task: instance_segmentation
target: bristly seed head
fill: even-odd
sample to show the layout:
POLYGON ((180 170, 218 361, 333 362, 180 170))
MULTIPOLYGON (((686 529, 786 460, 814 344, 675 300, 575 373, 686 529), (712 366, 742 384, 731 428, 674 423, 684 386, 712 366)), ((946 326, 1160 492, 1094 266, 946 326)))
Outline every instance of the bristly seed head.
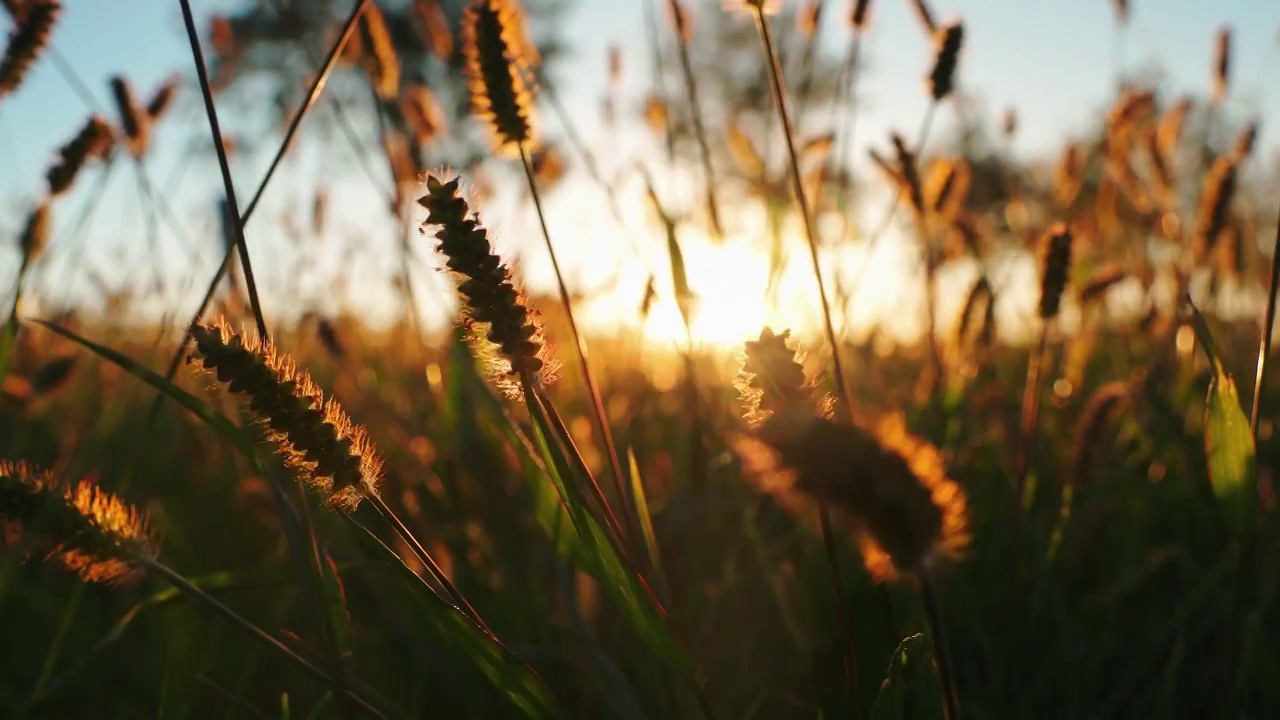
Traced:
POLYGON ((300 472, 304 480, 333 506, 354 509, 363 499, 377 496, 382 473, 382 464, 364 428, 352 422, 335 398, 326 399, 305 371, 299 370, 289 356, 278 352, 269 342, 233 332, 225 320, 219 320, 215 325, 197 325, 192 332, 196 351, 188 361, 198 362, 233 393, 246 397, 249 409, 266 429, 268 439, 277 445, 286 464, 300 472))
POLYGON ((931 444, 908 433, 900 417, 887 417, 871 427, 794 414, 776 414, 763 423, 752 439, 739 445, 748 468, 747 477, 775 497, 784 508, 796 512, 819 501, 853 529, 867 568, 878 581, 889 581, 902 574, 917 575, 944 561, 957 558, 969 544, 966 495, 957 483, 947 477, 941 452, 931 444))
POLYGON ((400 62, 383 14, 376 2, 369 2, 361 15, 358 26, 362 46, 369 51, 362 54, 364 67, 371 83, 379 97, 385 100, 392 100, 398 95, 400 82, 400 62))
POLYGON ((856 33, 860 34, 866 32, 868 21, 868 12, 870 4, 870 0, 855 0, 854 4, 849 17, 850 24, 856 33))
POLYGON ((157 543, 144 514, 87 481, 74 485, 56 482, 50 472, 40 472, 25 464, 0 460, 0 525, 8 524, 20 531, 20 542, 29 549, 57 562, 79 575, 85 582, 118 583, 134 578, 140 572, 139 561, 154 559, 158 553, 157 543))
POLYGON ((30 0, 26 5, 23 17, 14 19, 18 23, 11 33, 3 56, 0 60, 0 99, 17 90, 35 61, 48 44, 52 29, 62 10, 60 3, 55 0, 30 0))
POLYGON ((458 286, 471 320, 487 326, 486 339, 499 347, 510 369, 504 374, 512 378, 525 376, 547 382, 554 380, 554 363, 547 362, 541 325, 512 283, 509 270, 494 253, 487 232, 460 193, 458 176, 444 182, 434 174, 426 178, 426 193, 417 201, 429 212, 423 226, 434 226, 439 250, 447 259, 447 267, 465 278, 458 286))
POLYGON ((47 245, 50 233, 50 216, 51 212, 50 203, 46 200, 37 205, 29 214, 19 240, 24 265, 29 265, 37 260, 43 253, 47 245))
POLYGON ((46 175, 51 195, 56 196, 66 192, 71 186, 82 168, 92 158, 101 156, 112 143, 111 128, 101 116, 93 115, 71 140, 59 149, 57 159, 46 175))
POLYGON ((1039 307, 1039 317, 1046 321, 1056 317, 1060 310, 1062 296, 1065 290, 1071 263, 1073 237, 1065 223, 1057 223, 1046 231, 1042 243, 1041 297, 1039 307))
POLYGON ((182 78, 175 74, 167 78, 149 99, 145 110, 146 114, 153 122, 163 117, 172 106, 174 100, 182 78))
POLYGON ((143 157, 150 142, 151 126, 151 119, 138 104, 131 84, 121 76, 113 76, 110 81, 112 93, 120 115, 122 129, 126 139, 126 146, 135 157, 143 157))
POLYGON ((528 37, 523 13, 516 0, 472 0, 465 11, 462 22, 462 41, 470 87, 473 112, 489 125, 496 149, 506 154, 515 154, 521 146, 533 141, 532 63, 536 60, 528 37))
POLYGON ((806 381, 803 366, 804 354, 787 346, 790 330, 777 334, 767 327, 762 330, 758 340, 745 342, 741 368, 735 383, 745 404, 744 418, 751 426, 758 426, 776 413, 809 413, 826 416, 830 413, 831 398, 825 398, 815 403, 815 390, 811 383, 806 381))
POLYGON ((1192 253, 1194 261, 1198 263, 1212 250, 1228 219, 1232 202, 1235 196, 1237 168, 1235 160, 1230 155, 1224 155, 1217 158, 1206 175, 1197 216, 1197 222, 1192 240, 1192 253))
POLYGON ((940 101, 949 95, 954 88, 956 71, 963 42, 963 24, 954 20, 936 32, 936 48, 933 66, 927 81, 932 98, 936 101, 940 101))

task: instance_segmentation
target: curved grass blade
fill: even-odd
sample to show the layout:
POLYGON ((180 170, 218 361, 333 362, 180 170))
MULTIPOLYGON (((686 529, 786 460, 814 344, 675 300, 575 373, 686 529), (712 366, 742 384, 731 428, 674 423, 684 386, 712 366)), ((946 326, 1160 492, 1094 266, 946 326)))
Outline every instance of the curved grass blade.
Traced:
POLYGON ((669 593, 666 589, 666 579, 647 501, 647 497, 633 448, 628 448, 627 454, 632 493, 636 512, 648 557, 653 573, 663 592, 664 597, 669 597, 669 593))
POLYGON ((908 717, 942 717, 942 709, 940 704, 941 690, 936 670, 931 661, 933 654, 926 636, 922 633, 917 633, 901 640, 894 652, 870 714, 871 720, 897 720, 908 717))
POLYGON ((1207 393, 1204 427, 1204 440, 1210 482, 1225 523, 1235 537, 1239 539, 1249 536, 1254 526, 1258 500, 1256 485, 1256 451, 1248 417, 1243 409, 1233 377, 1225 370, 1206 320, 1190 302, 1193 328, 1214 372, 1207 393))
POLYGON ((173 399, 200 419, 215 429, 252 463, 257 471, 262 472, 262 467, 256 453, 252 439, 242 428, 238 427, 225 416, 213 410, 205 403, 155 372, 117 351, 84 338, 72 331, 49 321, 32 320, 36 323, 78 344, 102 358, 112 363, 173 399))
MULTIPOLYGON (((430 616, 429 629, 446 650, 455 657, 468 663, 482 674, 499 694, 525 717, 535 719, 551 719, 563 716, 538 674, 520 660, 497 644, 458 609, 447 602, 427 586, 427 592, 415 593, 430 616)), ((373 552, 384 557, 400 574, 402 579, 414 586, 425 583, 424 579, 407 566, 400 557, 378 537, 349 515, 343 514, 360 531, 353 534, 373 552)))

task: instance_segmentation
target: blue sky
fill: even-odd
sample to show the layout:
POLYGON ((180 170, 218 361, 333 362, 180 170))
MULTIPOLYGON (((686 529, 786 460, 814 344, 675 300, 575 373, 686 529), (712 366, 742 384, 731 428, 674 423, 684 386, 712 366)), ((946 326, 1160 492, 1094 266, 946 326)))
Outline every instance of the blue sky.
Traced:
MULTIPOLYGON (((1107 0, 935 0, 930 3, 939 20, 960 16, 967 27, 961 71, 963 89, 977 97, 992 120, 1007 106, 1017 109, 1020 129, 1013 150, 1028 157, 1054 154, 1064 134, 1085 132, 1110 93, 1115 53, 1112 3, 1107 0)), ((1125 68, 1159 64, 1175 89, 1203 96, 1209 89, 1213 33, 1224 23, 1234 31, 1231 110, 1263 118, 1261 142, 1266 158, 1280 142, 1280 83, 1280 3, 1257 0, 1133 0, 1124 56, 1125 68)), ((106 79, 121 72, 146 94, 174 69, 190 74, 192 67, 177 0, 130 0, 127 11, 119 3, 68 3, 53 44, 86 80, 102 110, 111 113, 106 79)), ((0 101, 0 191, 7 200, 0 228, 16 231, 52 152, 84 122, 86 106, 46 57, 17 94, 0 101)), ((858 159, 865 157, 866 143, 883 144, 889 129, 914 130, 926 106, 922 80, 932 52, 905 0, 872 0, 872 25, 865 48, 870 68, 860 88, 867 102, 859 121, 858 159)), ((597 109, 605 81, 605 50, 614 42, 624 50, 627 90, 637 98, 648 88, 644 0, 576 0, 565 19, 565 36, 574 40, 562 77, 574 79, 562 89, 589 139, 599 149, 616 141, 602 135, 597 109)), ((149 173, 164 188, 180 163, 189 162, 180 195, 169 200, 183 209, 184 234, 200 241, 201 276, 212 269, 217 249, 210 210, 220 186, 211 154, 192 154, 188 142, 207 127, 198 107, 190 105, 162 128, 149 173)), ((139 229, 142 217, 130 172, 119 172, 88 242, 89 252, 103 258, 123 255, 130 264, 149 260, 139 229)), ((550 199, 553 229, 571 251, 590 246, 592 236, 618 232, 607 218, 583 219, 580 193, 563 189, 550 199)), ((288 278, 296 262, 276 238, 259 240, 250 234, 267 295, 274 279, 288 278)), ((522 232, 503 239, 511 252, 527 253, 530 284, 547 288, 547 264, 535 248, 522 247, 520 241, 539 242, 537 236, 522 232)), ((850 0, 831 0, 824 40, 833 51, 848 39, 843 23, 833 21, 846 14, 850 0)), ((248 195, 265 165, 265 157, 236 161, 235 175, 242 194, 248 195)), ((323 176, 326 161, 307 155, 307 144, 288 171, 296 179, 323 176)), ((308 202, 289 179, 267 198, 274 207, 308 202)), ((205 28, 209 14, 236 6, 237 2, 194 0, 199 25, 205 28)), ((570 276, 588 277, 591 252, 566 252, 570 276)), ((516 227, 530 219, 517 208, 508 208, 490 223, 516 227)), ((163 252, 170 262, 184 262, 184 251, 166 231, 163 252)), ((698 7, 699 23, 719 18, 719 0, 709 0, 698 7)), ((0 251, 0 278, 16 265, 16 252, 0 251)), ((68 221, 77 201, 74 195, 59 206, 59 221, 68 221)), ((355 190, 343 196, 354 206, 376 200, 355 190)), ((440 287, 438 276, 426 278, 427 292, 440 287)), ((309 290, 323 299, 325 286, 309 290)))

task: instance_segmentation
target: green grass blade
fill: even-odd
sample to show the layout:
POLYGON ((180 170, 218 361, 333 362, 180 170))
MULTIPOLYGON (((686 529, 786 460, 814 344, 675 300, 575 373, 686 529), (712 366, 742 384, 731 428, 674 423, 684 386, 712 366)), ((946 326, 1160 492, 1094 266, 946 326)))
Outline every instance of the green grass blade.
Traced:
MULTIPOLYGON (((563 717, 556 703, 537 674, 520 660, 495 642, 460 611, 433 591, 414 593, 431 617, 429 629, 447 652, 479 671, 500 695, 525 717, 539 720, 563 717)), ((379 538, 353 518, 344 515, 358 531, 354 535, 373 552, 384 557, 391 566, 399 571, 403 579, 417 588, 425 581, 405 564, 401 558, 379 538)))
MULTIPOLYGON (((642 478, 633 448, 628 448, 627 454, 632 494, 634 499, 635 509, 651 566, 658 581, 661 585, 665 586, 665 572, 663 568, 642 478)), ((669 597, 669 593, 663 593, 669 597)))
POLYGON ((546 476, 555 486, 584 547, 586 564, 582 568, 592 574, 613 597, 636 632, 649 648, 675 671, 692 676, 693 664, 671 633, 667 621, 654 596, 630 568, 601 525, 590 513, 584 497, 571 478, 573 465, 560 448, 552 443, 556 431, 535 398, 529 404, 536 444, 546 463, 546 476))
POLYGON ((40 325, 78 344, 104 359, 114 364, 173 399, 200 419, 216 430, 261 471, 261 467, 251 438, 245 431, 234 424, 225 416, 213 410, 205 403, 155 372, 119 352, 84 338, 72 331, 49 321, 35 320, 40 325))
POLYGON ((1205 318, 1192 306, 1193 326, 1213 370, 1206 401, 1204 429, 1204 440, 1210 481, 1225 523, 1236 538, 1243 538, 1249 535, 1254 527, 1258 498, 1256 490, 1256 451, 1248 418, 1243 409, 1233 377, 1225 369, 1205 318))
POLYGON ((870 714, 871 720, 899 720, 906 717, 942 717, 940 688, 937 673, 931 661, 932 653, 926 636, 921 632, 903 639, 895 649, 870 714), (914 710, 908 716, 907 707, 914 710))

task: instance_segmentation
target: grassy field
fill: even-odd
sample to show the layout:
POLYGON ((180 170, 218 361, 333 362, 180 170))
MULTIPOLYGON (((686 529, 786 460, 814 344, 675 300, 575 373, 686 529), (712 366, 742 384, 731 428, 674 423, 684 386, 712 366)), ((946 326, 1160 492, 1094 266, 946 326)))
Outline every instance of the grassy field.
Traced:
MULTIPOLYGON (((1133 82, 1118 90, 1094 137, 1065 139, 1061 158, 1042 167, 957 141, 918 153, 904 136, 872 140, 875 177, 852 177, 832 150, 847 142, 860 39, 874 28, 867 2, 787 3, 778 17, 756 2, 697 5, 700 22, 732 17, 759 47, 757 93, 769 141, 703 121, 696 80, 686 6, 671 2, 666 32, 672 96, 647 103, 652 133, 679 142, 701 183, 694 213, 680 216, 648 185, 666 277, 687 326, 698 311, 678 230, 688 223, 715 235, 733 186, 794 221, 819 323, 805 329, 767 328, 743 345, 655 344, 637 334, 586 332, 570 289, 533 296, 493 248, 485 205, 458 187, 472 175, 424 167, 421 150, 440 129, 420 91, 401 80, 398 25, 369 1, 329 29, 330 53, 306 91, 318 98, 331 70, 359 74, 385 113, 381 152, 397 177, 396 207, 456 283, 460 308, 453 332, 428 334, 410 312, 386 329, 346 312, 267 324, 252 270, 254 188, 232 187, 221 143, 216 145, 228 192, 225 246, 232 290, 214 277, 210 302, 186 328, 186 307, 163 310, 169 325, 135 321, 129 309, 159 302, 141 289, 103 311, 26 312, 26 281, 61 241, 48 227, 65 191, 122 152, 140 156, 169 99, 138 100, 120 83, 120 122, 93 122, 52 161, 46 191, 13 232, 19 268, 0 350, 0 640, 0 717, 1002 718, 1273 717, 1280 713, 1280 536, 1274 498, 1280 392, 1263 380, 1275 305, 1274 186, 1254 154, 1257 128, 1228 114, 1230 34, 1218 39, 1214 97, 1194 98, 1133 82), (849 292, 820 249, 881 242, 883 229, 849 227, 826 238, 818 220, 851 217, 850 198, 878 183, 891 186, 904 239, 918 248, 926 333, 912 346, 841 332, 849 292), (821 22, 838 24, 851 43, 830 88, 815 80, 802 47, 821 22), (797 117, 823 103, 838 110, 828 136, 801 134, 797 117), (1011 258, 1035 261, 1028 300, 1000 270, 1011 258), (945 294, 957 266, 974 273, 963 292, 945 294)), ((434 37, 446 32, 490 156, 537 204, 525 233, 539 253, 560 247, 542 219, 541 193, 565 160, 538 145, 533 127, 546 94, 517 0, 448 3, 434 37)), ((52 0, 6 3, 15 22, 0 69, 0 101, 45 54, 62 7, 52 0)), ((935 43, 923 84, 934 112, 947 112, 963 72, 963 24, 937 22, 920 2, 911 3, 935 43)), ((218 64, 237 53, 230 22, 202 32, 181 2, 211 122, 218 64)), ((400 292, 412 287, 407 250, 400 292)), ((1012 115, 993 134, 1017 132, 1012 115)))

